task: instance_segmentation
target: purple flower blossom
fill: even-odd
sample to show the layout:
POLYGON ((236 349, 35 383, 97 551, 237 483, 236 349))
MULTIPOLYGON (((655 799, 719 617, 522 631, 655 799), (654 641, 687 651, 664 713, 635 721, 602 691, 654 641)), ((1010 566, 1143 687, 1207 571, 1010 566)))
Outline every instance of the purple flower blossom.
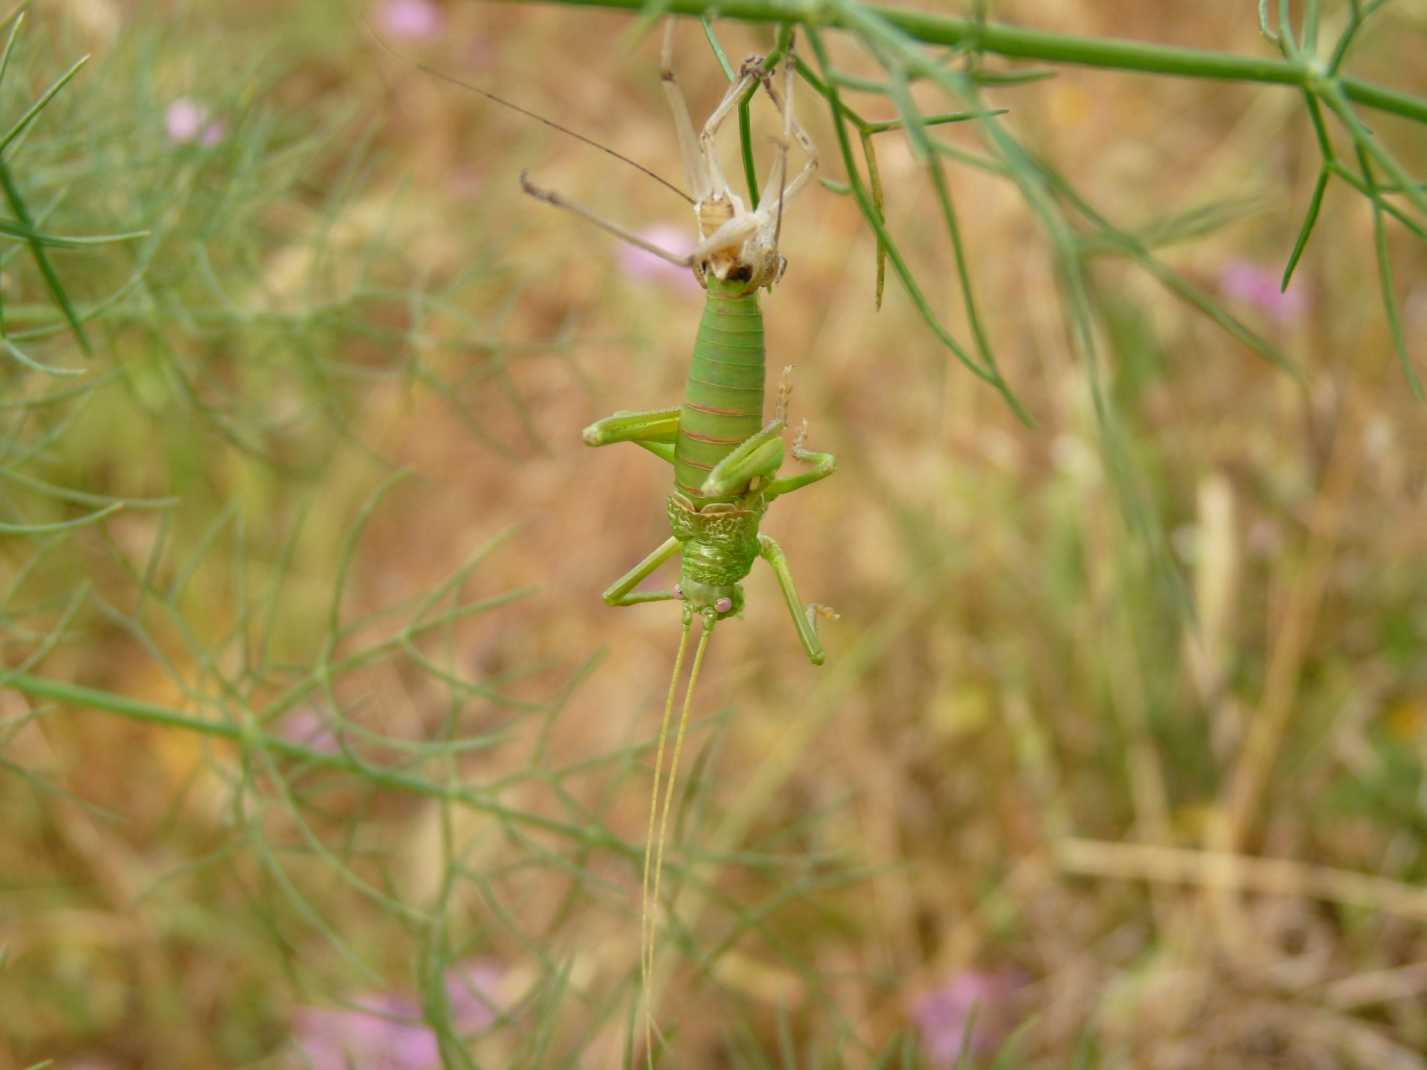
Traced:
MULTIPOLYGON (((418 1003, 409 997, 390 992, 361 997, 351 1008, 304 1008, 297 1013, 294 1026, 297 1047, 311 1070, 432 1070, 440 1065, 439 1043, 433 1031, 425 1024, 418 1003)), ((452 967, 445 980, 453 1027, 459 1033, 475 1033, 489 1026, 497 1016, 501 969, 487 961, 477 960, 452 967)))
POLYGON ((171 103, 166 114, 166 129, 170 140, 179 143, 191 142, 199 137, 207 118, 207 108, 190 98, 178 98, 171 103))
POLYGON ((1247 261, 1235 260, 1225 265, 1220 276, 1220 287, 1225 296, 1248 304, 1280 323, 1289 323, 1299 319, 1306 310, 1307 302, 1304 287, 1292 283, 1287 291, 1280 292, 1280 278, 1275 272, 1247 261))
POLYGON ((166 111, 165 128, 170 141, 181 144, 197 142, 208 147, 216 145, 225 138, 227 129, 226 123, 220 119, 210 121, 210 110, 201 103, 190 98, 182 97, 174 100, 166 111))
POLYGON ((278 733, 282 738, 306 747, 310 750, 322 754, 337 754, 340 750, 339 739, 327 715, 319 707, 309 706, 295 711, 283 719, 278 733))
MULTIPOLYGON (((623 242, 619 247, 618 261, 620 269, 632 278, 664 284, 674 287, 698 287, 690 268, 678 266, 636 246, 623 242)), ((677 255, 683 255, 691 251, 692 245, 686 232, 673 226, 659 224, 641 230, 637 235, 644 240, 677 255)))
POLYGON ((996 1050, 1014 1022, 1008 1005, 1019 984, 1019 978, 1014 973, 966 971, 952 976, 944 984, 924 994, 916 1003, 913 1011, 924 1049, 931 1064, 940 1067, 954 1067, 964 1048, 970 1053, 983 1055, 996 1050))
POLYGON ((386 0, 381 5, 376 19, 383 31, 393 37, 409 40, 424 40, 437 36, 444 27, 444 15, 441 9, 429 0, 386 0))

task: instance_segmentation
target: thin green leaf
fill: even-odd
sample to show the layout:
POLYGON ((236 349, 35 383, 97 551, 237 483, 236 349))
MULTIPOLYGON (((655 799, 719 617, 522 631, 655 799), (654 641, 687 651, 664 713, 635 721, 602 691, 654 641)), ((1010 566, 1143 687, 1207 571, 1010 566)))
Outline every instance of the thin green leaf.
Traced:
MULTIPOLYGON (((873 203, 879 217, 885 225, 885 205, 883 189, 875 149, 869 128, 862 128, 859 132, 862 147, 868 170, 868 177, 873 203)), ((876 241, 876 274, 874 300, 874 308, 879 311, 882 307, 885 288, 887 253, 886 245, 879 234, 876 241)))
POLYGON ((23 4, 21 9, 13 13, 9 31, 2 54, 0 54, 0 85, 3 85, 8 72, 18 33, 24 19, 23 4))
POLYGON ((38 535, 64 531, 93 524, 109 516, 123 508, 122 503, 116 502, 110 506, 71 520, 44 524, 19 524, 0 521, 0 534, 29 535, 38 535))
POLYGON ((111 234, 70 236, 50 234, 38 231, 24 223, 0 218, 0 234, 44 246, 62 248, 82 248, 133 240, 149 236, 151 231, 146 230, 122 232, 111 234))
POLYGON ((1325 100, 1348 129, 1357 147, 1362 150, 1398 184, 1402 192, 1419 212, 1427 217, 1427 194, 1406 172, 1391 153, 1383 146, 1354 113, 1347 99, 1335 84, 1327 89, 1325 100))
MULTIPOLYGON (((85 354, 92 354, 92 348, 80 318, 51 263, 43 245, 33 240, 29 242, 32 255, 52 296, 61 309, 85 354)), ((23 200, 8 164, 0 157, 0 187, 13 213, 27 226, 33 228, 33 220, 23 200)))
POLYGON ((1269 25, 1269 15, 1268 8, 1269 0, 1258 0, 1257 11, 1259 27, 1262 34, 1273 43, 1278 44, 1278 36, 1269 25))
POLYGON ((1281 293, 1287 290, 1294 271, 1308 242, 1320 211, 1322 202, 1328 183, 1330 173, 1326 166, 1321 169, 1304 219, 1283 273, 1281 281, 1281 293))
POLYGON ((79 72, 89 59, 89 55, 84 55, 74 62, 68 70, 60 76, 0 139, 0 155, 1 157, 13 142, 34 120, 39 114, 53 99, 79 72))
POLYGON ((809 25, 805 30, 826 82, 822 84, 835 118, 834 126, 839 148, 852 190, 864 217, 887 247, 887 255, 923 320, 954 357, 975 375, 994 386, 1023 422, 1030 424, 1029 416, 994 367, 987 368, 973 358, 938 320, 894 240, 878 215, 876 207, 860 176, 847 134, 844 111, 831 71, 830 61, 818 31, 809 25))
POLYGON ((1373 200, 1382 211, 1391 216, 1421 240, 1427 241, 1427 227, 1412 218, 1391 202, 1379 196, 1383 191, 1383 186, 1376 187, 1376 191, 1371 191, 1361 178, 1340 163, 1335 161, 1327 167, 1335 175, 1345 181, 1357 191, 1373 200))
POLYGON ((1320 10, 1320 0, 1305 0, 1302 36, 1303 40, 1303 49, 1310 56, 1316 55, 1319 32, 1320 10))
POLYGON ((708 15, 700 16, 700 23, 705 35, 706 40, 723 72, 727 81, 733 82, 736 76, 735 71, 731 64, 725 51, 718 40, 715 32, 712 20, 708 15))
MULTIPOLYGON (((992 116, 1007 114, 1010 109, 1000 108, 983 111, 965 111, 921 117, 920 124, 925 127, 972 121, 992 116)), ((904 122, 901 118, 892 120, 867 122, 865 129, 869 133, 875 134, 903 128, 904 122)))
POLYGON ((746 95, 739 101, 738 112, 740 147, 740 154, 752 210, 756 211, 759 204, 759 191, 752 145, 751 128, 750 99, 746 95))
POLYGON ((1373 205, 1374 241, 1381 296, 1395 352, 1414 397, 1420 401, 1424 398, 1423 388, 1407 349, 1399 315, 1393 273, 1387 245, 1380 200, 1377 196, 1375 179, 1366 150, 1359 145, 1357 154, 1364 181, 1370 192, 1373 205))
POLYGON ((975 85, 995 88, 1020 86, 1042 81, 1057 77, 1059 72, 1048 68, 1032 68, 1018 71, 987 71, 978 69, 967 73, 966 77, 975 85))
POLYGON ((12 341, 8 335, 0 334, 0 347, 18 363, 32 371, 57 377, 78 376, 84 374, 84 368, 70 368, 58 367, 44 364, 31 357, 22 350, 12 341))
POLYGON ((1352 0, 1350 7, 1350 20, 1339 39, 1327 65, 1327 73, 1331 76, 1336 76, 1359 32, 1371 16, 1385 4, 1388 0, 1372 0, 1365 7, 1360 5, 1358 0, 1352 0))

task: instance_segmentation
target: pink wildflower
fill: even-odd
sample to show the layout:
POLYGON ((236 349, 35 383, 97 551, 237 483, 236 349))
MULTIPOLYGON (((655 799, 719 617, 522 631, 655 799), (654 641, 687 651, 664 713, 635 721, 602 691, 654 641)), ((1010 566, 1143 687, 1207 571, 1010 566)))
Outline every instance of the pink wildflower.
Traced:
POLYGON ((220 143, 226 135, 227 125, 222 119, 210 120, 210 110, 201 103, 190 98, 182 97, 174 100, 167 110, 165 118, 166 132, 171 142, 182 144, 197 142, 207 147, 220 143))
POLYGON ((1008 1006, 1020 981, 1013 973, 967 971, 952 976, 942 986, 924 994, 917 1002, 913 1012, 929 1062, 936 1067, 954 1067, 964 1051, 983 1055, 995 1050, 1005 1038, 1014 1020, 1008 1006))
POLYGON ((383 31, 393 37, 409 40, 424 40, 437 36, 444 28, 444 16, 442 10, 429 0, 385 0, 380 7, 378 21, 383 31))
MULTIPOLYGON (((681 267, 633 245, 623 243, 619 246, 618 261, 621 270, 635 279, 665 284, 675 287, 697 287, 691 268, 681 267)), ((685 255, 693 246, 684 230, 660 223, 640 231, 638 236, 651 243, 676 255, 685 255)))
POLYGON ((191 142, 199 137, 207 120, 208 111, 204 106, 189 98, 178 98, 171 103, 166 114, 166 129, 170 140, 179 143, 191 142))
POLYGON ((1307 303, 1304 287, 1292 283, 1287 291, 1280 292, 1280 278, 1275 272, 1247 261, 1235 260, 1224 266, 1220 276, 1220 287, 1225 296, 1249 304, 1265 315, 1281 323, 1297 321, 1306 309, 1307 303))
MULTIPOLYGON (((299 1051, 311 1070, 433 1070, 440 1065, 439 1043, 433 1031, 424 1023, 417 1001, 406 996, 386 992, 364 997, 349 1008, 304 1008, 297 1013, 294 1030, 299 1051)), ((457 1033, 476 1033, 490 1026, 499 1012, 498 993, 501 971, 491 963, 479 960, 453 967, 446 975, 446 993, 451 1009, 452 1024, 457 1033)))
POLYGON ((295 711, 283 719, 278 734, 288 741, 299 744, 317 753, 330 755, 340 753, 340 742, 330 720, 320 708, 310 706, 295 711))

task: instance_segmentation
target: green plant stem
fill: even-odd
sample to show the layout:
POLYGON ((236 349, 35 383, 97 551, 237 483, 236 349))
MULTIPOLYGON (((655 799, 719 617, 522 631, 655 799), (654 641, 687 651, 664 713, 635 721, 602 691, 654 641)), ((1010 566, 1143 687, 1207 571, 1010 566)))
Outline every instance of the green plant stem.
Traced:
POLYGON ((349 751, 333 754, 316 751, 294 742, 234 722, 208 719, 121 695, 21 672, 0 673, 0 686, 37 698, 53 700, 78 709, 95 709, 137 721, 181 729, 251 747, 316 766, 357 775, 371 785, 466 805, 498 818, 636 858, 642 857, 642 848, 623 841, 598 827, 577 825, 507 806, 475 790, 434 782, 412 774, 363 762, 349 751))
MULTIPOLYGON (((911 10, 865 5, 865 10, 923 44, 969 48, 1011 58, 1186 77, 1304 87, 1322 77, 1309 66, 1279 58, 1259 58, 1133 41, 1062 34, 911 10)), ((723 20, 796 23, 814 27, 847 29, 846 21, 833 9, 811 0, 670 0, 660 6, 671 15, 715 16, 723 20)), ((1344 96, 1357 104, 1427 123, 1427 99, 1345 76, 1336 80, 1344 96)), ((647 6, 644 0, 500 0, 516 4, 555 3, 641 12, 647 6)))

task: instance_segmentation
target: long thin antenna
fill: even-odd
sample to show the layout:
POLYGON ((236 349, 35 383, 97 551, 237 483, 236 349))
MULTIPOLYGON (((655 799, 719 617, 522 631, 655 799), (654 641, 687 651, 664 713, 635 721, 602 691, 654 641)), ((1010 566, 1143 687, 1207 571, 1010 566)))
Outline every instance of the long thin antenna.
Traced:
POLYGON ((359 20, 373 41, 388 54, 404 63, 410 63, 429 76, 450 83, 543 124, 625 163, 653 179, 689 203, 694 200, 680 188, 649 168, 611 148, 540 114, 504 98, 483 88, 465 81, 426 63, 414 62, 389 45, 364 17, 359 20))
POLYGON ((417 67, 427 74, 480 95, 492 101, 539 122, 596 149, 633 167, 647 176, 652 178, 689 203, 693 203, 692 198, 680 188, 647 167, 615 150, 524 107, 516 104, 488 91, 426 64, 418 62, 417 67))

